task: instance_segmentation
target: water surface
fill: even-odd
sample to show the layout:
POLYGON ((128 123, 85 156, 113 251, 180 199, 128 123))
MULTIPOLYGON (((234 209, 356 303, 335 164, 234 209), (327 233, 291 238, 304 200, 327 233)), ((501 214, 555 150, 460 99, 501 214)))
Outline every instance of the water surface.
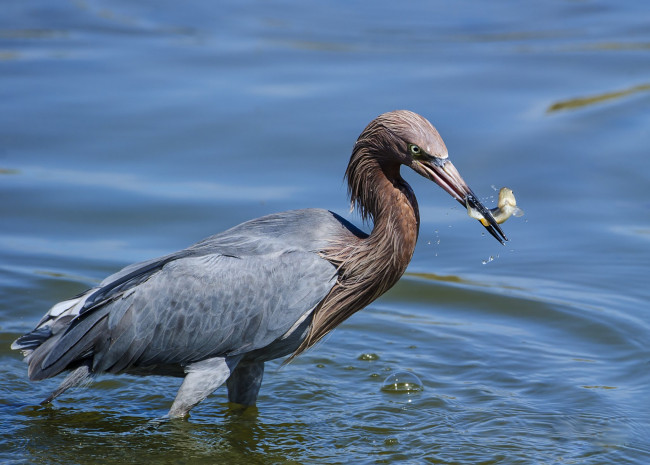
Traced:
POLYGON ((650 459, 650 318, 648 280, 650 257, 650 33, 645 2, 553 1, 530 5, 507 2, 273 2, 107 2, 6 2, 0 24, 0 293, 0 460, 10 463, 137 463, 143 460, 176 463, 647 463, 650 459), (52 304, 84 290, 124 265, 170 252, 252 217, 292 208, 323 207, 350 218, 342 177, 354 139, 374 116, 399 107, 420 112, 437 126, 461 175, 491 207, 501 186, 511 187, 526 214, 503 225, 511 241, 502 247, 438 187, 410 172, 403 173, 418 195, 422 219, 419 243, 407 274, 392 291, 334 331, 325 341, 285 367, 269 363, 257 409, 239 410, 229 407, 222 389, 194 410, 189 421, 156 423, 167 410, 181 381, 163 378, 101 377, 91 388, 69 391, 49 407, 38 406, 60 380, 29 383, 19 355, 9 350, 9 343, 32 327, 52 304), (423 391, 398 394, 380 390, 388 374, 412 371, 423 383, 423 391))

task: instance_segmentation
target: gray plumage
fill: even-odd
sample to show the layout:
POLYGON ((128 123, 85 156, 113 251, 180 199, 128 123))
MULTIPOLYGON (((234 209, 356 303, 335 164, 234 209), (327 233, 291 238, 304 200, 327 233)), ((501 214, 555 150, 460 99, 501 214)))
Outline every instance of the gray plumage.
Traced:
MULTIPOLYGON (((476 199, 446 158, 446 149, 435 129, 423 117, 404 111, 382 114, 361 134, 346 173, 352 198, 366 217, 374 219, 373 233, 368 235, 334 213, 316 208, 275 214, 252 220, 169 255, 129 266, 105 279, 99 286, 51 308, 34 330, 15 341, 11 346, 24 352, 30 380, 42 380, 66 371, 71 372, 45 402, 99 373, 153 374, 185 377, 168 415, 183 416, 223 383, 227 384, 230 401, 252 406, 256 401, 266 361, 291 354, 295 356, 322 338, 326 333, 390 288, 403 273, 413 253, 420 220, 413 191, 399 175, 399 165, 406 164, 456 194, 457 200, 470 203, 488 219, 492 217, 476 199), (417 143, 435 153, 415 157, 406 150, 417 143), (441 170, 442 182, 427 170, 441 170)), ((495 223, 487 228, 493 234, 501 231, 495 223)))

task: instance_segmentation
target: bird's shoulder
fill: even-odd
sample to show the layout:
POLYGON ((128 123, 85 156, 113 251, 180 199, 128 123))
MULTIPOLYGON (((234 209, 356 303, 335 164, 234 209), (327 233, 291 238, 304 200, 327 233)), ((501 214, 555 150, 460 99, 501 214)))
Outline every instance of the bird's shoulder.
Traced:
POLYGON ((327 210, 313 208, 311 209, 293 210, 268 215, 245 222, 223 232, 209 237, 195 244, 187 249, 192 253, 216 253, 236 256, 255 255, 261 255, 280 252, 284 250, 299 250, 313 252, 319 252, 331 246, 333 241, 339 242, 347 238, 366 237, 366 234, 351 223, 335 213, 327 210))

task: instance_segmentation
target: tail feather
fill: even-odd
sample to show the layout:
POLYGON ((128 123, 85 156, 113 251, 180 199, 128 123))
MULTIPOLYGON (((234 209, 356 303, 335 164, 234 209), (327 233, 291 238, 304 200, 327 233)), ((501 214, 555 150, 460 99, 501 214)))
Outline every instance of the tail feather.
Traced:
POLYGON ((40 346, 53 335, 49 325, 44 325, 46 326, 39 327, 15 340, 11 345, 11 349, 15 350, 32 351, 40 346))
POLYGON ((29 378, 34 381, 50 378, 76 365, 91 355, 93 349, 101 338, 106 337, 107 315, 109 310, 103 309, 92 313, 67 331, 56 335, 47 340, 30 354, 28 362, 29 366, 28 371, 29 378))

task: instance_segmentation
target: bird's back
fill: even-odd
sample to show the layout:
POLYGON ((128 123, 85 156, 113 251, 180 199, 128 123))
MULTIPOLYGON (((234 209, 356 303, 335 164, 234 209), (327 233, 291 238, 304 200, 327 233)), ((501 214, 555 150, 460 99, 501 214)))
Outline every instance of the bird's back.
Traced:
POLYGON ((362 232, 343 219, 326 210, 311 209, 285 212, 252 220, 199 242, 188 248, 163 257, 131 265, 105 279, 100 285, 71 300, 57 304, 45 315, 35 330, 18 339, 12 347, 26 351, 31 379, 44 379, 84 363, 89 364, 93 372, 124 372, 182 375, 185 365, 215 356, 254 353, 260 358, 265 358, 265 348, 276 342, 267 356, 271 358, 291 353, 305 336, 286 338, 291 329, 306 330, 309 314, 326 296, 337 280, 337 269, 319 254, 336 240, 363 236, 362 232), (287 341, 285 348, 278 340, 287 341))

